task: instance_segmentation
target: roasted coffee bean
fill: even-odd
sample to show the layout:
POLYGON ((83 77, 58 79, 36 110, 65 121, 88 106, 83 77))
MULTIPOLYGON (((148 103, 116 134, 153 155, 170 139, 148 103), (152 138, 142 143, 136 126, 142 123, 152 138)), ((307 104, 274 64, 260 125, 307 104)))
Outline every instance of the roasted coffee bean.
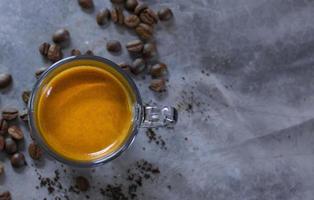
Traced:
POLYGON ((124 17, 123 10, 122 9, 118 9, 118 24, 123 25, 124 23, 124 17))
POLYGON ((150 26, 144 23, 140 23, 136 28, 135 30, 136 32, 141 38, 146 39, 150 39, 152 37, 153 33, 153 28, 150 26))
POLYGON ((130 67, 130 71, 134 74, 136 75, 140 73, 145 70, 146 66, 146 65, 145 61, 141 58, 137 58, 137 60, 136 58, 130 67))
POLYGON ((23 154, 24 153, 19 152, 14 154, 13 154, 11 158, 11 165, 15 168, 19 168, 25 165, 26 164, 25 157, 23 154))
POLYGON ((114 8, 111 11, 111 18, 114 23, 117 23, 121 25, 124 23, 124 16, 123 11, 122 9, 114 8))
POLYGON ((29 104, 28 103, 31 93, 31 91, 27 90, 26 90, 22 92, 22 99, 25 104, 29 104))
POLYGON ((125 8, 130 11, 133 12, 138 4, 138 1, 136 0, 126 0, 125 4, 125 8))
POLYGON ((116 53, 121 51, 121 45, 119 41, 115 40, 111 40, 107 42, 106 47, 109 52, 114 52, 116 53))
POLYGON ((5 145, 5 141, 3 136, 0 135, 0 152, 4 150, 5 145))
POLYGON ((93 0, 78 0, 78 2, 81 7, 81 8, 86 9, 92 9, 94 6, 93 0))
POLYGON ((164 79, 153 79, 150 84, 149 88, 154 91, 157 92, 161 92, 165 90, 165 88, 166 84, 164 79))
POLYGON ((130 69, 130 65, 125 62, 122 62, 118 64, 120 68, 126 71, 129 71, 130 69))
POLYGON ((158 16, 161 21, 165 21, 170 20, 173 16, 172 10, 169 8, 164 8, 158 11, 158 16))
POLYGON ((142 22, 150 25, 156 24, 158 21, 158 17, 156 13, 151 9, 147 8, 148 9, 144 9, 140 14, 140 18, 142 22))
POLYGON ((144 45, 142 41, 140 40, 134 40, 132 41, 127 43, 126 47, 130 54, 131 53, 137 53, 137 54, 142 52, 144 45))
POLYGON ((71 56, 77 56, 81 55, 81 51, 77 49, 72 49, 71 52, 71 56))
POLYGON ((126 17, 125 16, 124 23, 128 28, 134 28, 138 26, 140 22, 140 20, 138 16, 134 15, 130 15, 126 17))
POLYGON ((87 50, 84 55, 92 55, 90 56, 94 55, 93 51, 91 50, 87 50))
POLYGON ((42 157, 43 153, 42 149, 34 142, 33 142, 29 145, 28 150, 28 152, 31 158, 35 160, 39 160, 42 157))
POLYGON ((5 192, 0 193, 0 200, 11 200, 11 193, 9 191, 5 191, 5 192))
POLYGON ((16 140, 22 140, 24 137, 24 135, 21 129, 15 125, 13 125, 8 128, 8 132, 11 137, 16 140))
POLYGON ((8 154, 12 154, 16 152, 17 150, 17 145, 15 141, 10 137, 6 137, 8 138, 5 138, 5 150, 8 154))
POLYGON ((76 181, 75 187, 79 189, 81 191, 86 191, 88 190, 90 186, 89 182, 86 178, 82 176, 79 176, 75 178, 75 183, 76 181))
POLYGON ((99 26, 103 26, 103 25, 107 24, 110 17, 110 12, 107 8, 105 9, 104 9, 98 12, 96 16, 96 21, 99 26))
POLYGON ((40 67, 42 68, 38 68, 35 73, 35 77, 38 79, 47 69, 46 67, 40 67))
POLYGON ((28 112, 26 109, 24 110, 20 113, 20 119, 25 122, 27 123, 28 121, 28 112))
POLYGON ((45 42, 43 43, 39 46, 39 51, 41 54, 42 55, 46 57, 47 57, 49 48, 50 48, 50 44, 45 42))
POLYGON ((70 38, 70 33, 67 29, 63 28, 62 28, 60 29, 59 29, 53 34, 52 39, 55 43, 57 43, 68 42, 70 38))
POLYGON ((115 4, 119 4, 124 3, 124 0, 111 0, 111 2, 115 4))
MULTIPOLYGON (((4 166, 1 162, 0 165, 0 177, 4 172, 4 166)), ((2 200, 1 197, 0 195, 0 200, 2 200)))
POLYGON ((61 47, 59 45, 53 44, 49 46, 49 48, 47 57, 50 61, 55 62, 63 58, 63 53, 62 55, 61 47))
POLYGON ((7 87, 11 84, 12 80, 12 76, 10 74, 6 73, 1 73, 0 76, 0 89, 6 88, 7 87))
POLYGON ((154 78, 162 76, 166 71, 167 70, 167 66, 163 63, 160 63, 153 65, 150 70, 150 73, 154 78))
POLYGON ((6 120, 12 120, 17 118, 18 114, 18 110, 14 108, 6 107, 8 108, 4 108, 2 112, 2 118, 6 120))
POLYGON ((157 54, 156 45, 154 43, 148 42, 150 43, 146 43, 143 48, 143 56, 146 58, 151 58, 156 56, 157 54))
POLYGON ((6 120, 2 118, 0 120, 0 135, 3 135, 7 133, 8 128, 8 124, 6 120))
POLYGON ((148 8, 147 4, 143 3, 140 3, 135 7, 134 14, 139 15, 140 15, 140 13, 144 10, 148 8))

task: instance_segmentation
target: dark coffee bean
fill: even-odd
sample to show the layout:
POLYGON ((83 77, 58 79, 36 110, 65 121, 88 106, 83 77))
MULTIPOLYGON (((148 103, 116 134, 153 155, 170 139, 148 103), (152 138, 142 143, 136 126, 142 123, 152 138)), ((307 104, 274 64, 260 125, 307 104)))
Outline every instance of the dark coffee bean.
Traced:
POLYGON ((115 40, 111 40, 107 42, 106 47, 109 52, 120 52, 121 50, 121 45, 119 41, 115 40))
POLYGON ((90 55, 90 56, 94 55, 93 51, 91 50, 87 50, 84 55, 90 55))
POLYGON ((115 4, 119 4, 124 3, 124 0, 111 0, 111 2, 115 4))
POLYGON ((124 62, 122 62, 118 64, 120 68, 126 71, 129 71, 130 69, 130 65, 124 62))
POLYGON ((8 154, 12 154, 16 152, 17 150, 17 145, 15 141, 10 137, 6 137, 8 138, 5 138, 5 150, 8 154))
POLYGON ((4 150, 5 145, 5 141, 3 136, 0 135, 0 152, 4 150))
POLYGON ((161 92, 165 90, 165 88, 166 84, 164 79, 153 79, 150 84, 149 88, 153 91, 157 92, 161 92))
POLYGON ((39 46, 39 51, 41 54, 42 55, 46 57, 47 57, 49 48, 50 48, 50 44, 45 42, 43 43, 39 46))
POLYGON ((3 135, 7 133, 8 128, 8 124, 6 120, 2 118, 0 120, 0 135, 3 135))
POLYGON ((154 78, 159 77, 163 75, 167 69, 167 66, 163 63, 160 63, 153 65, 150 70, 150 73, 154 78))
POLYGON ((96 21, 99 26, 103 26, 103 25, 107 24, 110 17, 110 12, 107 8, 105 9, 104 9, 98 12, 96 16, 96 21))
MULTIPOLYGON (((4 172, 4 165, 0 163, 0 177, 4 172)), ((0 195, 0 200, 2 200, 1 197, 0 195)))
POLYGON ((160 10, 159 9, 158 14, 159 18, 161 21, 165 21, 170 20, 173 16, 172 10, 169 8, 164 8, 160 10))
POLYGON ((125 4, 125 8, 130 11, 133 12, 138 4, 138 1, 136 0, 126 0, 125 4))
POLYGON ((51 44, 49 48, 47 57, 50 61, 55 62, 63 58, 63 56, 62 51, 60 46, 55 44, 51 44))
POLYGON ((75 178, 75 187, 77 188, 81 191, 86 191, 88 190, 90 186, 89 182, 86 178, 82 176, 79 176, 75 178))
POLYGON ((77 56, 81 55, 81 51, 77 49, 72 49, 71 52, 71 56, 77 56))
POLYGON ((142 23, 140 23, 136 28, 135 30, 136 32, 141 38, 146 39, 150 39, 152 37, 153 33, 153 28, 150 26, 146 24, 142 23))
POLYGON ((11 137, 16 140, 22 140, 24 137, 24 135, 21 129, 15 125, 13 125, 8 128, 8 132, 11 137))
POLYGON ((11 200, 11 193, 9 191, 5 191, 5 192, 0 193, 0 200, 11 200))
POLYGON ((15 168, 19 168, 25 165, 26 164, 25 159, 25 155, 24 157, 23 153, 19 152, 14 154, 13 154, 11 158, 11 165, 15 168))
POLYGON ((59 29, 53 34, 52 39, 55 43, 60 43, 69 41, 70 37, 70 33, 67 29, 63 28, 62 28, 60 29, 59 29))
POLYGON ((158 17, 156 13, 151 9, 148 8, 144 10, 140 13, 140 18, 142 22, 150 25, 156 24, 158 21, 158 17))
POLYGON ((93 0, 78 0, 78 2, 81 7, 81 8, 86 9, 92 9, 94 7, 93 0))
POLYGON ((20 119, 23 121, 27 123, 28 121, 28 112, 26 109, 20 112, 20 119))
POLYGON ((135 7, 134 14, 138 15, 144 10, 148 8, 147 4, 143 3, 140 3, 135 7))
POLYGON ((118 9, 118 24, 123 25, 124 23, 124 17, 123 10, 122 9, 118 9))
POLYGON ((8 108, 4 108, 2 112, 2 118, 6 120, 12 120, 17 118, 18 114, 18 110, 14 108, 6 107, 8 108))
POLYGON ((134 53, 132 54, 136 53, 139 54, 137 53, 141 53, 144 46, 143 42, 140 40, 134 40, 132 41, 127 43, 126 47, 129 52, 130 53, 134 53))
POLYGON ((145 70, 146 66, 146 65, 145 61, 141 58, 137 58, 137 60, 136 58, 130 67, 130 71, 134 74, 136 75, 140 73, 145 70))
POLYGON ((31 158, 35 160, 39 160, 42 157, 43 153, 42 149, 34 142, 33 142, 29 145, 28 150, 28 152, 31 158))
POLYGON ((35 76, 38 80, 39 78, 47 69, 46 67, 40 67, 42 68, 38 68, 35 73, 35 76))
POLYGON ((6 88, 7 87, 11 84, 12 80, 12 76, 10 74, 6 73, 1 73, 0 76, 0 89, 6 88))
POLYGON ((150 43, 146 43, 144 46, 143 51, 143 56, 146 58, 152 58, 156 56, 157 54, 156 45, 154 43, 148 42, 150 43))
POLYGON ((23 91, 22 94, 22 98, 23 102, 27 105, 30 98, 31 92, 32 91, 27 90, 25 91, 23 91))
POLYGON ((126 17, 125 16, 124 23, 128 28, 134 28, 138 26, 140 22, 140 20, 138 16, 134 15, 130 15, 126 17))
POLYGON ((111 11, 111 18, 114 23, 117 23, 121 25, 124 23, 124 16, 123 11, 122 9, 114 8, 111 11))

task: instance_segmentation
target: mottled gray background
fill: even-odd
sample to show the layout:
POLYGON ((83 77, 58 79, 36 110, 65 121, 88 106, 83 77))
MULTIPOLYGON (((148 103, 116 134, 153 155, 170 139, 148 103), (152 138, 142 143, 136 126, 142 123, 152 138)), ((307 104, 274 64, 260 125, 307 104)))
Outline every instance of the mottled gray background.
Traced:
MULTIPOLYGON (((103 199, 99 192, 99 186, 117 182, 123 184, 126 169, 139 159, 146 159, 160 168, 161 173, 150 180, 145 181, 144 186, 138 189, 139 199, 157 199, 186 200, 197 199, 220 200, 272 200, 313 199, 314 193, 314 111, 314 67, 314 2, 309 0, 198 0, 164 1, 152 0, 147 2, 155 9, 169 5, 175 15, 175 21, 168 23, 160 23, 156 28, 156 41, 158 45, 160 60, 168 64, 170 74, 167 94, 155 95, 146 87, 151 77, 136 80, 145 101, 178 106, 180 116, 177 126, 173 129, 160 129, 156 131, 166 142, 167 151, 154 143, 149 143, 144 130, 140 132, 136 141, 130 150, 114 161, 96 169, 95 173, 87 169, 65 174, 61 172, 61 180, 67 188, 70 184, 74 175, 85 174, 95 188, 86 193, 93 199, 103 199), (171 185, 171 190, 166 186, 171 185)), ((103 56, 117 62, 130 60, 125 48, 121 56, 112 56, 104 49, 107 39, 117 39, 124 43, 136 37, 133 33, 112 24, 105 28, 99 28, 95 22, 95 12, 91 13, 82 12, 75 0, 0 0, 0 71, 12 73, 14 80, 12 87, 0 93, 1 106, 18 105, 21 110, 24 106, 19 96, 24 89, 30 89, 35 81, 33 73, 38 67, 50 65, 42 60, 37 49, 39 44, 45 41, 50 41, 50 35, 58 28, 65 27, 70 30, 72 38, 71 48, 64 50, 67 56, 72 47, 85 51, 90 48, 98 55, 103 56)), ((32 166, 33 162, 27 154, 28 166, 20 170, 13 170, 5 154, 0 155, 5 167, 5 175, 0 178, 0 190, 11 190, 14 199, 52 199, 57 196, 65 195, 56 192, 49 196, 45 188, 35 189, 39 182, 35 172, 36 168, 42 176, 51 177, 55 168, 62 168, 60 164, 47 157, 37 167, 32 166)), ((95 0, 96 10, 111 6, 109 1, 95 0)), ((86 196, 69 193, 70 199, 81 199, 86 196)), ((26 144, 30 141, 27 135, 26 144)))

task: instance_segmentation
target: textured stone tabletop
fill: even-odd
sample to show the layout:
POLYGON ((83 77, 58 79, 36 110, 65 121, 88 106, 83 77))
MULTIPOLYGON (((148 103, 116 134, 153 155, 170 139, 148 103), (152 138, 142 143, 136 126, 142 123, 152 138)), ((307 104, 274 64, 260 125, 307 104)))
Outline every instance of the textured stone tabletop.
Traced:
MULTIPOLYGON (((40 162, 34 163, 27 154, 26 148, 30 141, 28 133, 21 148, 25 154, 28 165, 22 169, 14 170, 5 154, 0 154, 0 158, 5 166, 5 173, 0 178, 0 191, 10 190, 14 200, 51 199, 111 199, 107 191, 109 185, 122 189, 121 193, 129 199, 135 193, 136 199, 181 200, 203 199, 214 200, 301 200, 313 199, 314 193, 314 23, 314 2, 309 0, 197 0, 166 1, 152 0, 147 2, 154 10, 168 5, 173 11, 175 16, 174 22, 157 24, 155 37, 158 47, 160 60, 169 66, 168 92, 158 96, 148 89, 149 76, 136 78, 136 82, 145 102, 177 106, 179 113, 179 120, 174 129, 155 129, 156 136, 152 140, 152 134, 143 129, 130 149, 117 159, 103 166, 92 169, 76 169, 60 164, 47 156, 40 162), (70 189, 73 184, 73 177, 83 174, 90 182, 92 188, 88 191, 79 193, 70 189), (136 163, 145 160, 159 168, 160 173, 150 173, 147 177, 136 167, 136 163), (128 176, 132 173, 142 178, 141 185, 128 176), (49 194, 49 184, 45 178, 52 179, 53 192, 49 194), (55 171, 59 174, 56 178, 55 171)), ((50 36, 57 29, 63 27, 69 29, 71 36, 71 46, 64 51, 67 56, 72 48, 78 48, 84 51, 91 48, 96 54, 117 62, 124 61, 131 61, 125 49, 120 56, 110 55, 105 48, 106 40, 115 39, 125 43, 137 36, 133 32, 112 24, 104 28, 98 27, 95 21, 96 12, 91 13, 83 12, 77 4, 77 0, 0 0, 0 71, 12 73, 14 81, 13 85, 0 93, 0 106, 16 106, 21 110, 24 106, 20 97, 23 90, 32 88, 35 81, 34 73, 37 68, 50 65, 38 54, 38 46, 43 42, 51 40, 50 36)), ((95 0, 95 10, 105 7, 112 7, 109 1, 95 0)), ((21 125, 26 133, 26 127, 21 125)))

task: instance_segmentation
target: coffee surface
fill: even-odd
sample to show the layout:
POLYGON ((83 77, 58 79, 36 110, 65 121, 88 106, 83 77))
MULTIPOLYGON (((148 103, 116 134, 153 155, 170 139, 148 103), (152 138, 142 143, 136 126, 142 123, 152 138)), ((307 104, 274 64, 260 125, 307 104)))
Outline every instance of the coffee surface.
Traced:
POLYGON ((132 124, 132 101, 126 88, 114 74, 103 69, 90 66, 78 66, 63 71, 52 78, 42 89, 38 104, 37 110, 38 126, 43 137, 47 144, 55 151, 62 156, 72 160, 87 161, 93 160, 113 152, 119 148, 128 137, 132 124))

